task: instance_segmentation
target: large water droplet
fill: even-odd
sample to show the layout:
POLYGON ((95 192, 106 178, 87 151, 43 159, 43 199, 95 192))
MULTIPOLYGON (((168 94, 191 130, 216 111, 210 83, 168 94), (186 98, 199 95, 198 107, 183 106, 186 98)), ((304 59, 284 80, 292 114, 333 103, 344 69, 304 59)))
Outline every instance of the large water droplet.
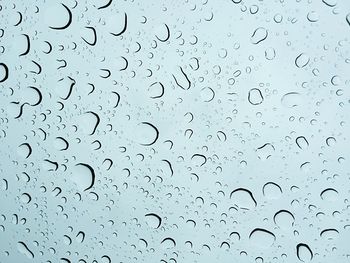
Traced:
POLYGON ((264 28, 262 27, 260 27, 256 29, 255 30, 252 35, 251 38, 251 43, 255 44, 259 44, 260 43, 266 39, 268 35, 268 31, 264 28))
POLYGON ((150 213, 145 215, 147 224, 151 227, 156 229, 160 227, 161 223, 162 222, 161 217, 156 214, 152 213, 150 213))
POLYGON ((261 90, 257 88, 253 88, 249 91, 248 96, 248 101, 253 105, 258 105, 262 103, 264 99, 261 91, 259 91, 261 90))
POLYGON ((249 237, 251 241, 255 246, 263 248, 269 248, 273 244, 276 239, 275 235, 271 232, 265 229, 257 228, 250 233, 249 237))
POLYGON ((302 68, 306 66, 310 61, 310 57, 306 54, 305 53, 301 53, 301 54, 297 56, 295 60, 295 64, 298 68, 302 68))
POLYGON ((26 256, 30 259, 33 259, 34 258, 34 254, 33 253, 28 247, 25 243, 20 241, 20 242, 17 243, 17 248, 20 253, 26 256))
POLYGON ((79 164, 76 164, 72 172, 72 175, 71 180, 76 183, 77 186, 80 191, 85 191, 89 189, 94 185, 95 179, 95 175, 94 171, 90 165, 82 163, 77 163, 79 164))
POLYGON ((303 243, 299 243, 296 247, 297 253, 297 257, 300 261, 305 262, 309 262, 311 261, 313 257, 313 253, 311 249, 308 245, 303 243))
POLYGON ((235 203, 234 204, 241 208, 246 209, 252 209, 257 206, 257 203, 253 195, 249 190, 243 188, 240 188, 233 190, 230 195, 231 200, 235 203))

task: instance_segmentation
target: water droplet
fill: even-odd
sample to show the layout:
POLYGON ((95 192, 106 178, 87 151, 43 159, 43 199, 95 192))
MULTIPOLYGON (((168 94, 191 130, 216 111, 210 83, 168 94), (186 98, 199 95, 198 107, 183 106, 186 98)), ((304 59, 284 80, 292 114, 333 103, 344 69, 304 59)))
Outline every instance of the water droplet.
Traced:
POLYGON ((256 29, 255 30, 252 35, 251 38, 251 43, 256 44, 258 44, 265 40, 268 36, 268 32, 265 28, 261 27, 260 27, 256 29))
POLYGON ((331 201, 332 202, 337 201, 338 197, 338 191, 332 188, 326 188, 328 189, 324 189, 320 194, 320 196, 323 200, 327 201, 331 201))
POLYGON ((95 174, 93 168, 87 164, 83 163, 80 163, 76 164, 72 172, 72 175, 71 180, 76 183, 77 186, 80 191, 84 191, 88 190, 93 187, 95 180, 95 174))
POLYGON ((250 233, 249 238, 254 245, 255 246, 260 247, 266 249, 272 246, 272 245, 276 239, 275 235, 271 232, 265 229, 257 228, 250 233))
POLYGON ((281 104, 286 107, 288 108, 292 108, 297 106, 301 104, 302 103, 302 99, 301 95, 297 92, 290 92, 285 94, 284 94, 281 99, 281 104))
POLYGON ((24 193, 22 194, 20 199, 22 203, 28 204, 31 200, 31 196, 27 193, 24 193))
POLYGON ((145 215, 147 224, 151 227, 156 229, 160 227, 161 223, 162 222, 161 217, 156 214, 152 213, 150 213, 145 215))
POLYGON ((309 142, 307 140, 304 136, 298 136, 295 141, 296 141, 297 146, 301 149, 305 149, 309 146, 309 142))
POLYGON ((34 259, 34 255, 33 253, 28 247, 25 243, 20 241, 20 242, 17 243, 17 248, 20 253, 26 256, 30 259, 34 259))
POLYGON ((286 229, 290 229, 293 224, 295 220, 294 216, 290 211, 286 210, 281 210, 277 212, 276 212, 273 218, 274 221, 276 225, 277 225, 281 228, 286 229))
POLYGON ((252 88, 252 90, 251 88, 248 94, 248 101, 253 105, 258 105, 262 103, 264 99, 262 94, 260 90, 261 89, 256 88, 252 88))
POLYGON ((307 16, 308 21, 313 22, 317 22, 319 19, 319 15, 316 13, 318 12, 312 11, 308 13, 307 16))
POLYGON ((248 189, 240 188, 236 188, 238 189, 233 190, 230 195, 230 199, 233 200, 234 204, 241 208, 246 209, 252 209, 257 206, 257 203, 252 193, 248 189))
POLYGON ((308 262, 312 260, 313 258, 313 253, 311 249, 308 245, 303 243, 299 243, 296 247, 297 253, 297 257, 300 261, 304 262, 308 262))
POLYGON ((273 60, 276 56, 276 52, 274 48, 270 47, 271 48, 267 48, 265 51, 265 58, 268 60, 273 60))
POLYGON ((339 231, 336 229, 325 229, 321 231, 320 234, 321 237, 326 239, 329 240, 333 240, 337 238, 339 234, 339 231))
POLYGON ((164 249, 170 249, 175 247, 176 245, 176 243, 174 239, 170 238, 166 238, 162 240, 161 243, 161 247, 164 249))
POLYGON ((295 60, 295 65, 299 68, 303 68, 310 62, 310 58, 307 54, 303 53, 302 53, 298 55, 295 60))
POLYGON ((282 190, 280 186, 277 184, 273 182, 267 182, 263 187, 263 193, 265 197, 272 200, 272 199, 276 199, 280 198, 282 194, 282 190))

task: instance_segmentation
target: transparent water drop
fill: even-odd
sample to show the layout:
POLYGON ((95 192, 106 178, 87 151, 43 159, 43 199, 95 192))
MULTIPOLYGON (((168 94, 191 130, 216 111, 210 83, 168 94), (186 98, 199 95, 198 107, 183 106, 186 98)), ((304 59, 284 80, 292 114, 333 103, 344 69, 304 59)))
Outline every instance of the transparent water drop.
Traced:
POLYGON ((168 238, 163 239, 161 242, 161 247, 164 249, 170 249, 175 247, 176 245, 176 243, 174 239, 168 237, 168 238))
POLYGON ((156 229, 160 227, 161 225, 161 221, 162 223, 161 217, 159 215, 152 213, 150 213, 145 215, 147 224, 151 227, 156 229))
POLYGON ((265 184, 264 183, 263 190, 263 194, 266 198, 271 199, 276 199, 280 198, 282 194, 282 190, 280 186, 277 184, 273 182, 269 182, 265 184))
POLYGON ((265 28, 261 27, 260 27, 256 29, 255 29, 252 35, 251 36, 251 43, 256 45, 257 44, 258 44, 265 40, 268 36, 268 32, 265 28))
POLYGON ((245 209, 253 209, 256 205, 257 207, 257 203, 252 193, 248 189, 242 188, 236 188, 238 189, 233 190, 230 195, 230 199, 239 207, 245 209))
POLYGON ((250 240, 255 246, 260 247, 266 249, 272 246, 272 245, 276 239, 275 235, 271 232, 265 229, 260 228, 256 228, 250 233, 249 238, 250 240))
POLYGON ((257 88, 253 88, 249 90, 248 95, 248 101, 253 105, 258 105, 262 103, 264 99, 261 90, 257 88))
POLYGON ((308 245, 303 243, 299 243, 296 247, 296 251, 297 257, 300 261, 305 262, 310 262, 313 258, 313 253, 311 249, 308 245))
POLYGON ((296 92, 290 92, 285 94, 284 94, 281 99, 281 101, 282 105, 288 108, 292 108, 297 106, 301 104, 302 102, 302 98, 300 93, 296 92))
POLYGON ((275 224, 282 228, 287 230, 290 229, 293 224, 295 220, 294 216, 290 211, 286 210, 281 210, 277 212, 276 212, 273 218, 275 224))
POLYGON ((75 184, 76 182, 77 188, 81 191, 85 191, 89 189, 94 185, 95 179, 95 174, 93 168, 87 164, 83 163, 79 163, 74 166, 71 179, 75 184))
POLYGON ((24 242, 21 241, 17 243, 17 248, 20 253, 24 255, 28 258, 30 259, 34 259, 34 255, 33 253, 24 242))
POLYGON ((309 61, 310 63, 310 58, 306 53, 302 53, 298 55, 295 60, 295 65, 299 68, 303 68, 308 65, 309 61))

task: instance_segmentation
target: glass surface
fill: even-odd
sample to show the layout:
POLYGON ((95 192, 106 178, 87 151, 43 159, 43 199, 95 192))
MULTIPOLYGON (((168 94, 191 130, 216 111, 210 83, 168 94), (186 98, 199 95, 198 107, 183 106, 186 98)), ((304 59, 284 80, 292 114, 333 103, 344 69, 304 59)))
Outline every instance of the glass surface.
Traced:
POLYGON ((62 0, 1 0, 0 6, 0 263, 34 262, 61 263, 126 263, 135 262, 156 263, 215 263, 350 262, 350 106, 350 1, 340 0, 62 0))

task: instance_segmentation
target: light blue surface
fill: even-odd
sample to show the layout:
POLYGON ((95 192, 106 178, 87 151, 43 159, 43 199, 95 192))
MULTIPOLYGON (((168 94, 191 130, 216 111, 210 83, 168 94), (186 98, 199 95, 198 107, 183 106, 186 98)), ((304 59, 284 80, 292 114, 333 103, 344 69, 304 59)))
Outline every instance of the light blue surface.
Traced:
POLYGON ((350 142, 350 99, 350 2, 345 0, 188 0, 148 1, 134 0, 54 1, 2 0, 0 4, 0 153, 0 263, 60 262, 127 263, 134 262, 197 263, 215 263, 350 262, 350 142))

